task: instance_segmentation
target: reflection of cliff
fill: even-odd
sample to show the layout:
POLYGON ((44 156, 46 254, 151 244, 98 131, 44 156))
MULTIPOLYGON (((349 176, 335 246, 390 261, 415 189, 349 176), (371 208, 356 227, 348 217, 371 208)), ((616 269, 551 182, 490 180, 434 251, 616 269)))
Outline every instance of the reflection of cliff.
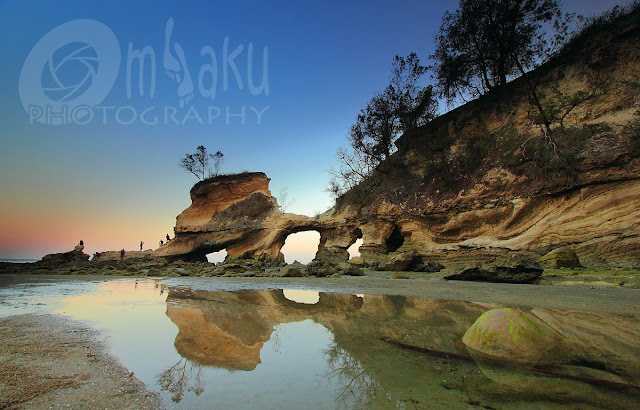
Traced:
MULTIPOLYGON (((167 315, 180 328, 174 344, 183 357, 203 365, 221 367, 232 370, 253 370, 260 362, 260 350, 265 342, 269 340, 276 325, 311 319, 332 331, 337 344, 360 360, 366 353, 365 346, 384 338, 430 349, 462 354, 468 353, 461 339, 466 331, 483 312, 498 306, 460 301, 451 301, 387 295, 379 295, 359 297, 347 294, 321 293, 317 305, 297 303, 285 298, 282 290, 246 290, 238 292, 216 292, 169 289, 167 315)), ((629 381, 640 380, 640 334, 639 317, 632 315, 620 316, 601 313, 537 309, 530 311, 559 332, 562 339, 556 349, 545 354, 540 360, 541 365, 561 364, 583 366, 607 371, 628 377, 629 381)))
POLYGON ((345 312, 357 309, 362 302, 360 298, 350 295, 321 294, 318 303, 313 305, 296 303, 285 298, 281 290, 255 290, 235 292, 212 292, 169 289, 167 315, 180 329, 175 341, 175 347, 182 356, 201 364, 226 368, 232 370, 253 370, 260 361, 260 350, 265 342, 269 340, 276 324, 301 321, 315 316, 315 312, 345 312))
POLYGON ((253 370, 260 361, 260 350, 265 342, 269 340, 276 325, 310 319, 328 328, 339 338, 343 336, 376 339, 382 336, 407 339, 412 342, 428 341, 430 345, 445 349, 463 350, 459 335, 463 333, 486 308, 478 304, 396 296, 369 296, 359 297, 347 294, 321 293, 317 304, 305 304, 293 302, 284 297, 282 290, 248 290, 237 292, 212 292, 169 289, 167 315, 180 328, 174 344, 182 356, 201 364, 236 370, 253 370))

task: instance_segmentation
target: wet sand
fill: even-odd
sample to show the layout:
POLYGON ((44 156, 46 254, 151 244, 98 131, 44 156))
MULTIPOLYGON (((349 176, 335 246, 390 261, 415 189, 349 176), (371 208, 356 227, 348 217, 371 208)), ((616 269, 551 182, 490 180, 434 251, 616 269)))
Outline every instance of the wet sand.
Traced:
MULTIPOLYGON (((150 390, 108 353, 106 346, 98 340, 99 334, 82 323, 58 316, 27 314, 0 319, 0 342, 4 348, 0 351, 0 408, 50 408, 70 406, 74 408, 162 408, 159 397, 150 390)), ((640 314, 640 290, 581 283, 570 286, 500 284, 495 283, 444 281, 442 275, 424 275, 407 279, 388 279, 381 276, 329 278, 197 278, 191 277, 157 278, 168 286, 187 286, 193 289, 212 290, 265 289, 285 288, 356 294, 389 294, 520 306, 597 311, 621 314, 640 314)), ((0 287, 22 284, 53 283, 71 281, 96 281, 125 279, 112 276, 0 275, 0 287)))
POLYGON ((159 396, 147 390, 145 385, 108 353, 104 344, 98 341, 97 332, 77 322, 53 315, 20 315, 0 319, 0 408, 50 409, 60 407, 102 409, 107 408, 130 409, 156 409, 162 407, 159 396))

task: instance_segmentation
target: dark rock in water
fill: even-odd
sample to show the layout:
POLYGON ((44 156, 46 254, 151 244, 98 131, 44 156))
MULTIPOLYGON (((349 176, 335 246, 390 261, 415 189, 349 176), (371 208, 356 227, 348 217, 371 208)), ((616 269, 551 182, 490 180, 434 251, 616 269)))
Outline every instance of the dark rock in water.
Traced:
POLYGON ((81 250, 73 250, 68 252, 52 254, 45 255, 40 261, 35 263, 40 266, 51 267, 57 267, 66 265, 70 266, 83 265, 88 263, 90 255, 86 254, 81 250))
POLYGON ((533 283, 540 278, 544 270, 538 266, 535 262, 519 262, 511 265, 505 265, 497 263, 467 267, 457 273, 445 276, 444 279, 449 280, 484 281, 498 283, 533 283))
POLYGON ((553 250, 542 257, 538 261, 542 266, 550 268, 581 268, 583 267, 575 251, 569 247, 562 247, 553 250))

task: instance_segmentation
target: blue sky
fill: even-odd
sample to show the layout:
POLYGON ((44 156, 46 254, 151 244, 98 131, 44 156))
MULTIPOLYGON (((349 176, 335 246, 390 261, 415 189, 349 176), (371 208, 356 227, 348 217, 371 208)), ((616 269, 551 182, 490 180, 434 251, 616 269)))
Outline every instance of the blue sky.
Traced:
MULTIPOLYGON (((3 145, 0 154, 0 257, 40 258, 45 253, 68 250, 80 239, 86 240, 88 252, 121 248, 134 249, 141 239, 151 248, 167 233, 171 233, 176 217, 190 202, 188 192, 196 179, 177 166, 179 159, 202 144, 212 151, 221 150, 225 155, 223 172, 264 171, 271 179, 272 193, 276 195, 284 185, 296 200, 288 211, 310 215, 327 209, 333 202, 324 190, 336 148, 345 144, 347 131, 358 111, 374 93, 387 85, 392 57, 416 51, 423 60, 433 51, 433 39, 445 10, 454 10, 458 1, 381 1, 325 2, 295 1, 264 2, 88 1, 0 1, 0 47, 4 61, 0 68, 0 136, 3 145), (76 19, 96 20, 111 29, 120 49, 121 62, 114 82, 102 105, 111 107, 106 125, 97 120, 87 124, 49 125, 31 121, 21 102, 19 80, 28 55, 39 41, 55 28, 76 19), (137 84, 134 64, 133 97, 127 98, 126 73, 127 48, 131 42, 133 49, 152 48, 156 58, 156 95, 136 96, 137 84), (179 107, 178 82, 166 75, 163 58, 165 31, 169 19, 174 20, 170 44, 181 47, 194 86, 193 97, 183 108, 179 107), (173 107, 179 120, 192 108, 205 120, 210 107, 221 114, 210 123, 201 125, 193 117, 184 124, 144 124, 138 120, 124 125, 130 113, 139 113, 154 106, 152 113, 162 113, 165 107, 173 107), (212 63, 201 50, 209 45, 216 56, 217 91, 214 100, 200 93, 197 80, 204 64, 212 63), (257 85, 263 78, 263 50, 268 48, 268 96, 264 91, 255 96, 248 87, 247 55, 250 42, 253 47, 252 75, 257 85), (236 60, 242 90, 230 72, 228 89, 223 91, 222 73, 225 37, 230 51, 243 46, 236 60), (245 111, 244 125, 238 116, 225 117, 227 108, 232 115, 245 111), (254 110, 264 111, 259 124, 254 110), (114 111, 120 107, 122 116, 117 118, 114 111)), ((565 10, 590 15, 627 1, 565 1, 565 10)), ((204 88, 210 88, 210 80, 204 73, 204 88)), ((175 46, 169 52, 178 61, 179 57, 175 46)), ((72 80, 75 74, 73 66, 67 73, 72 80)), ((77 32, 79 43, 87 33, 77 32)), ((149 70, 143 80, 150 82, 149 70)))

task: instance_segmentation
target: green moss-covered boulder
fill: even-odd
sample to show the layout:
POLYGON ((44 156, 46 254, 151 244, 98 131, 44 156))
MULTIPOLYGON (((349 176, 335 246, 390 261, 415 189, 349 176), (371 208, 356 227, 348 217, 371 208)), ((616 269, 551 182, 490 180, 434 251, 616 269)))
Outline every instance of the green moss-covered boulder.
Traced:
POLYGON ((492 357, 498 360, 515 360, 538 356, 556 342, 558 338, 557 332, 541 320, 530 314, 516 309, 506 308, 490 310, 481 315, 467 331, 462 339, 467 348, 471 349, 488 357, 492 357))

